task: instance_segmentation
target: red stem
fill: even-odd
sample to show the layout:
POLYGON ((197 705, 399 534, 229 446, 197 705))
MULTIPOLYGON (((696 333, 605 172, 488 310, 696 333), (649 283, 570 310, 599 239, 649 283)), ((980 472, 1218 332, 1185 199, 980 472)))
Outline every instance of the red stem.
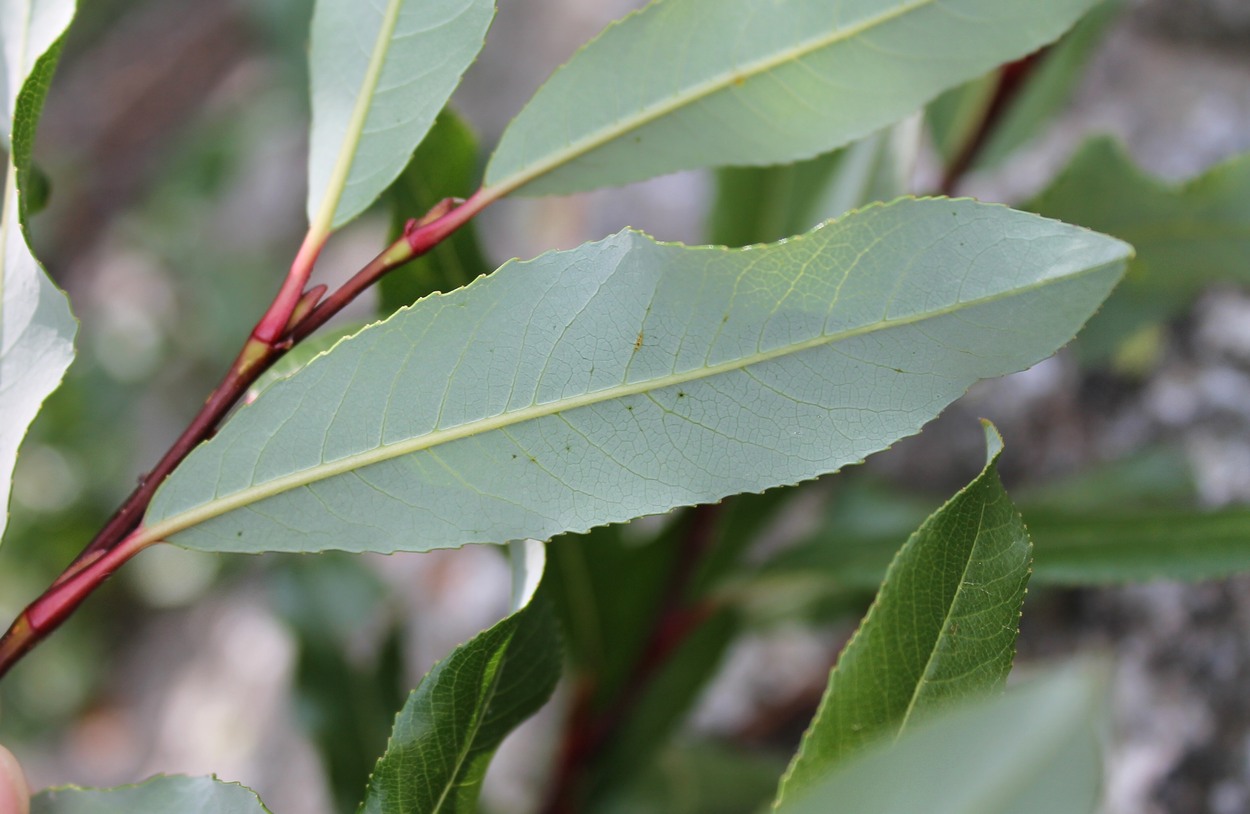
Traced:
POLYGON ((341 288, 318 304, 320 286, 306 292, 304 288, 321 243, 306 238, 281 289, 218 386, 213 390, 197 415, 97 534, 45 592, 28 606, 0 639, 0 677, 4 676, 21 658, 65 620, 75 608, 113 573, 118 567, 153 542, 138 535, 142 518, 159 486, 195 447, 212 436, 221 422, 265 370, 354 299, 362 291, 386 273, 428 252, 496 199, 479 193, 460 206, 449 210, 444 205, 439 216, 415 228, 385 250, 341 288))

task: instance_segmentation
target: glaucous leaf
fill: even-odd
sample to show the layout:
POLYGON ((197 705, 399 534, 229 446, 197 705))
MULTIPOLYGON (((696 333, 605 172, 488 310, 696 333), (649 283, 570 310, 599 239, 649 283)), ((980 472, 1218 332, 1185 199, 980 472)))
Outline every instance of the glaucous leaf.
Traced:
POLYGON ((813 786, 833 768, 874 740, 896 736, 953 702, 1002 689, 1013 662, 1020 613, 1030 573, 1031 545, 1023 523, 1003 488, 996 469, 1003 442, 995 429, 986 423, 988 462, 981 474, 923 523, 894 558, 874 603, 832 671, 824 697, 778 790, 777 805, 813 786))
POLYGON ((776 810, 780 814, 829 814, 830 810, 889 814, 1090 814, 1097 810, 1101 783, 1101 725, 1104 718, 1104 682, 1094 669, 1070 667, 994 698, 943 714, 904 733, 897 742, 885 741, 836 766, 813 783, 805 793, 785 800, 776 810))
POLYGON ((53 788, 32 797, 31 814, 171 814, 175 812, 210 812, 214 814, 268 814, 268 810, 252 791, 240 785, 208 777, 162 776, 154 777, 140 784, 109 789, 53 788))
POLYGON ((345 340, 239 412, 216 437, 193 452, 156 494, 144 523, 147 538, 213 551, 416 550, 551 536, 805 479, 854 463, 917 430, 974 382, 1031 366, 1067 342, 1117 282, 1130 248, 1118 241, 1074 227, 974 201, 933 199, 873 207, 787 242, 741 250, 661 244, 630 230, 573 250, 512 263, 458 291, 431 297, 345 340))
POLYGON ((1104 358, 1135 331, 1184 310, 1205 286, 1221 281, 1246 283, 1250 277, 1250 155, 1236 157, 1179 186, 1166 184, 1141 172, 1115 140, 1100 138, 1087 142, 1051 186, 1026 206, 1032 211, 1098 229, 1133 243, 1137 252, 1124 283, 1091 321, 1078 346, 1083 356, 1093 362, 1104 358))
MULTIPOLYGON (((519 592, 521 607, 508 617, 455 650, 424 677, 398 715, 388 747, 376 766, 358 814, 462 814, 477 811, 477 800, 488 763, 505 736, 545 704, 561 675, 562 658, 557 625, 544 591, 533 585, 519 592)), ((542 544, 531 542, 520 544, 531 559, 530 576, 541 576, 542 544)))
POLYGON ((307 212, 313 231, 324 234, 358 216, 397 178, 481 48, 495 10, 494 0, 388 0, 363 4, 354 0, 318 0, 312 21, 310 57, 312 104, 307 212))
POLYGON ((76 9, 72 0, 14 0, 0 8, 0 39, 2 43, 5 98, 3 136, 11 147, 6 176, 3 214, 0 218, 0 417, 0 537, 7 523, 11 478, 20 444, 46 397, 57 387, 73 358, 73 340, 77 327, 64 294, 46 276, 31 252, 25 236, 25 205, 18 192, 29 173, 34 132, 60 49, 60 40, 76 9))
POLYGON ((853 0, 839 3, 818 0, 659 0, 609 27, 554 74, 505 131, 485 174, 489 195, 501 196, 522 188, 527 195, 564 194, 631 182, 680 170, 727 165, 765 165, 807 159, 858 139, 912 113, 936 94, 1057 38, 1094 4, 1095 0, 853 0))

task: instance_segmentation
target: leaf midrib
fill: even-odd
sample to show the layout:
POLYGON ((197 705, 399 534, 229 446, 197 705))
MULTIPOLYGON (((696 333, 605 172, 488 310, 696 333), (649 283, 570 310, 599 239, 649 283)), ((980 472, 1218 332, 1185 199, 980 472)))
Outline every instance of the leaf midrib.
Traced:
POLYGON ((737 68, 728 69, 711 78, 616 121, 570 143, 547 158, 489 185, 486 190, 491 198, 502 197, 555 169, 694 102, 724 90, 737 83, 767 73, 775 68, 850 39, 934 3, 938 0, 913 0, 893 9, 831 33, 805 42, 737 68))
POLYGON ((1059 277, 1049 277, 1027 285, 897 319, 887 319, 843 331, 831 333, 720 363, 666 376, 624 384, 466 422, 457 426, 386 444, 281 476, 205 502, 196 507, 167 517, 140 532, 142 543, 153 543, 217 517, 303 486, 448 443, 580 408, 709 378, 826 345, 942 317, 1027 294, 1050 285, 1061 284, 1095 274, 1124 263, 1118 258, 1059 277))
POLYGON ((389 50, 389 46, 397 24, 403 0, 388 0, 365 74, 321 203, 310 226, 310 233, 328 234, 337 216, 343 194, 363 136, 363 130, 373 103, 376 90, 389 50))

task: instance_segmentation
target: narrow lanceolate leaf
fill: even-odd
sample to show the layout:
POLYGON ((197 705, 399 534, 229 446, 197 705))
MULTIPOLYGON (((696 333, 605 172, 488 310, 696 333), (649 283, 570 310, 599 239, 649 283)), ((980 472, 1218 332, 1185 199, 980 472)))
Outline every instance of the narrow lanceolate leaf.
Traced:
POLYGON ((1143 174, 1115 141, 1099 138, 1085 144, 1054 184, 1026 207, 1039 213, 1098 229, 1132 242, 1138 251, 1123 285, 1092 322, 1080 345, 1084 355, 1092 360, 1104 357, 1137 329, 1174 315, 1186 308, 1205 286, 1218 282, 1247 283, 1250 273, 1250 153, 1234 158, 1177 187, 1143 174))
POLYGON ((918 429, 976 380, 1026 368, 1067 342, 1118 280, 1131 248, 1117 240, 1001 207, 935 198, 874 207, 787 242, 741 250, 661 244, 630 230, 577 249, 512 263, 456 292, 431 297, 340 343, 293 377, 275 385, 190 456, 158 492, 145 519, 146 537, 214 551, 417 550, 554 535, 810 478, 860 460, 918 429))
POLYGON ((660 0, 608 28, 555 73, 506 130, 487 170, 486 185, 499 195, 524 187, 526 194, 562 194, 627 183, 678 170, 725 165, 766 165, 810 158, 864 136, 910 114, 941 91, 968 80, 1057 38, 1097 0, 884 0, 660 0))
POLYGON ((0 218, 0 417, 0 536, 6 526, 11 476, 21 441, 45 398, 57 387, 73 356, 73 338, 77 329, 64 294, 49 280, 31 253, 24 234, 26 208, 19 198, 19 187, 28 175, 34 132, 59 51, 59 41, 74 12, 74 4, 65 0, 13 0, 0 7, 0 35, 4 49, 4 136, 11 146, 6 172, 3 214, 0 218))
MULTIPOLYGON (((523 598, 527 604, 499 623, 458 648, 429 672, 411 695, 396 720, 389 745, 376 766, 358 814, 469 814, 477 810, 477 800, 489 761, 506 735, 545 704, 560 677, 562 658, 557 625, 544 592, 531 589, 523 598)), ((541 576, 541 544, 528 543, 529 553, 539 552, 533 572, 541 576)))
POLYGON ((268 809, 264 807, 254 792, 242 786, 207 777, 157 776, 141 784, 110 789, 55 788, 40 793, 32 799, 31 814, 170 814, 174 812, 210 812, 214 814, 267 814, 268 809))
POLYGON ((312 93, 312 126, 310 140, 308 215, 313 231, 323 233, 342 225, 361 213, 396 179, 481 48, 494 12, 494 0, 385 0, 363 3, 353 0, 318 0, 312 23, 310 62, 312 93))
POLYGON ((876 600, 832 672, 822 702, 778 791, 777 805, 813 786, 819 778, 871 741, 896 736, 951 702, 1002 688, 1013 663, 1020 610, 1029 576, 1031 546, 1024 525, 1001 485, 996 468, 1003 442, 994 428, 987 424, 988 463, 980 475, 933 515, 909 539, 890 566, 876 600))
POLYGON ((829 814, 833 812, 868 812, 882 814, 1091 814, 1097 809, 1101 788, 1101 722, 1105 719, 1104 680, 1090 668, 1068 668, 1044 679, 1009 691, 1005 695, 945 714, 904 734, 897 743, 881 743, 824 774, 805 794, 789 799, 778 809, 779 814, 829 814))

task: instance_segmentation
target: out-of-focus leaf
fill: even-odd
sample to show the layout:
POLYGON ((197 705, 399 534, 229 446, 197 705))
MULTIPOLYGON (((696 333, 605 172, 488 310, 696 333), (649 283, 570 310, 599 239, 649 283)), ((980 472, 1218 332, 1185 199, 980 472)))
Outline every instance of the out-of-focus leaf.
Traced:
POLYGON ((172 814, 176 812, 210 812, 214 814, 268 814, 268 809, 264 807, 254 792, 238 784, 223 782, 213 777, 157 776, 141 784, 110 789, 85 789, 70 787, 50 789, 34 796, 31 805, 31 814, 172 814))
POLYGON ((1066 343, 1117 282, 1130 249, 1123 243, 1077 228, 971 200, 905 200, 860 211, 796 239, 744 250, 659 244, 634 231, 504 268, 448 295, 433 296, 345 340, 239 412, 215 438, 197 448, 159 490, 145 520, 145 535, 197 549, 223 551, 418 550, 553 535, 807 479, 854 462, 915 431, 975 381, 1028 367, 1066 343))
POLYGON ((402 626, 387 619, 385 587, 360 559, 343 554, 281 561, 271 581, 275 606, 294 633, 298 652, 294 677, 295 707, 319 752, 338 811, 350 811, 355 806, 379 754, 385 748, 396 710, 403 704, 402 626), (379 645, 373 654, 361 654, 360 638, 364 630, 379 645))
POLYGON ((739 246, 776 241, 808 230, 819 223, 871 202, 891 200, 905 193, 918 139, 915 122, 911 120, 860 140, 844 148, 803 162, 770 167, 727 167, 716 171, 717 191, 709 222, 710 242, 717 245, 739 246))
POLYGON ((1215 282, 1248 282, 1250 273, 1250 153, 1233 159, 1180 186, 1168 185, 1142 173, 1117 143, 1104 137, 1087 142, 1051 186, 1025 207, 1040 213, 1111 234, 1134 244, 1137 254, 1122 285, 1086 327, 1077 346, 1082 357, 1091 362, 1101 362, 1135 331, 1183 311, 1203 288, 1215 282))
POLYGON ((689 618, 671 620, 675 626, 684 623, 696 625, 689 635, 681 639, 679 648, 669 653, 658 669, 629 701, 624 715, 598 764, 595 794, 604 794, 616 784, 629 781, 646 766, 681 723, 707 682, 717 671, 724 653, 739 629, 737 617, 732 611, 722 610, 707 616, 698 608, 689 611, 689 618))
POLYGON ((356 0, 318 0, 312 22, 310 56, 312 103, 307 210, 312 232, 323 235, 358 216, 398 177, 480 49, 496 9, 493 0, 388 0, 376 3, 361 3, 356 0))
POLYGON ((1229 576, 1250 570, 1250 508, 1238 507, 1213 511, 1153 510, 1126 512, 1112 508, 1086 514, 1026 510, 1026 520, 1036 545, 1035 580, 1043 583, 1065 585, 1102 585, 1159 579, 1198 580, 1229 576))
POLYGON ((552 541, 548 546, 549 568, 548 588, 564 630, 566 647, 579 681, 592 692, 592 707, 599 712, 619 697, 659 612, 673 578, 673 569, 681 549, 682 520, 672 519, 657 533, 649 533, 640 524, 605 526, 583 535, 566 535, 552 541))
POLYGON ((1145 449, 1124 458, 1095 465, 1081 471, 1034 485, 1012 490, 1016 503, 1029 517, 1041 511, 1057 511, 1095 514, 1126 510, 1192 509, 1198 502, 1198 493, 1189 461, 1181 449, 1169 445, 1145 449))
POLYGON ((814 781, 805 793, 788 799, 776 810, 781 814, 827 814, 831 811, 890 814, 1086 814, 1097 810, 1101 783, 1101 722, 1105 718, 1103 680, 1094 670, 1069 668, 996 697, 940 716, 908 730, 896 743, 882 743, 838 765, 814 781))
POLYGON ((782 807, 789 798, 802 796, 839 764, 874 740, 896 736, 955 701, 992 692, 1004 686, 1014 658, 1019 616, 1030 572, 1031 548, 1025 526, 1000 483, 996 468, 1003 444, 996 430, 986 423, 988 461, 982 473, 927 520, 903 546, 888 571, 874 603, 832 671, 823 699, 781 784, 775 804, 782 807))
MULTIPOLYGON (((403 172, 389 190, 387 196, 392 215, 392 239, 398 239, 409 219, 421 217, 447 197, 466 197, 473 192, 478 170, 477 144, 474 135, 466 123, 448 107, 443 111, 403 172)), ((468 284, 477 277, 492 271, 481 251, 473 222, 468 222, 427 254, 386 275, 380 283, 380 313, 385 316, 436 291, 447 292, 468 284)))
POLYGON ((16 0, 0 8, 0 42, 3 46, 1 86, 5 95, 1 111, 0 133, 10 154, 6 169, 0 236, 0 417, 0 538, 7 523, 12 473, 20 443, 46 397, 58 386, 73 357, 73 341, 77 327, 64 294, 48 279, 30 250, 25 232, 28 203, 20 191, 29 185, 33 140, 46 92, 58 60, 61 39, 75 12, 74 0, 16 0))
POLYGON ((597 814, 753 814, 765 807, 775 789, 777 776, 784 770, 784 763, 771 755, 749 753, 708 742, 681 743, 664 751, 651 767, 639 775, 636 781, 617 791, 592 810, 597 814))
POLYGON ((847 144, 906 116, 940 92, 1057 38, 1093 4, 1093 0, 865 0, 831 5, 827 0, 793 0, 780 6, 773 0, 660 0, 612 25, 557 71, 506 129, 486 171, 486 185, 494 196, 520 189, 527 195, 564 194, 632 182, 680 170, 723 165, 766 165, 807 159, 847 144))
MULTIPOLYGON (((1102 41, 1105 33, 1122 9, 1122 0, 1105 0, 1096 6, 1045 54, 1015 94, 975 157, 972 169, 991 168, 1039 134, 1043 128, 1063 107, 1083 75, 1085 66, 1102 41)), ((1001 71, 995 72, 941 95, 928 107, 928 117, 938 149, 948 162, 955 159, 975 135, 1000 82, 1001 71)))
MULTIPOLYGON (((562 658, 556 622, 544 592, 532 585, 516 592, 523 607, 454 651, 431 670, 413 692, 395 722, 390 742, 373 773, 358 814, 450 814, 476 811, 482 781, 493 754, 506 735, 545 704, 560 677, 562 658)), ((518 544, 527 555, 530 575, 541 574, 542 544, 531 542, 518 544)))

